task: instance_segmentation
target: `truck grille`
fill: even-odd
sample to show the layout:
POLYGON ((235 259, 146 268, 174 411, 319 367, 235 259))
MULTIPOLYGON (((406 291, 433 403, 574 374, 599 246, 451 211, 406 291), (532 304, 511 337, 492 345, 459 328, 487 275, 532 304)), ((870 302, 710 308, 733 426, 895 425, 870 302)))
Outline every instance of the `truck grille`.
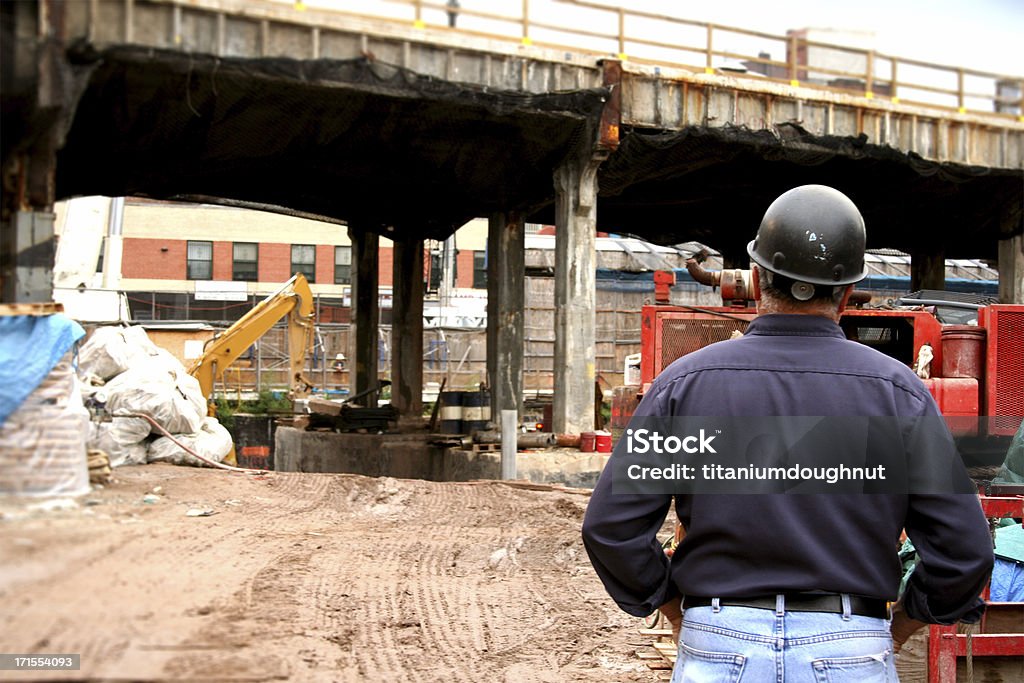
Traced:
POLYGON ((1024 337, 1024 311, 1016 310, 1006 310, 999 307, 993 307, 995 314, 995 338, 989 345, 990 352, 994 350, 988 382, 989 412, 992 417, 991 431, 996 434, 1015 434, 1021 422, 1021 416, 1024 411, 1024 345, 1021 341, 1024 337))
POLYGON ((682 356, 704 347, 712 343, 729 339, 734 331, 745 331, 749 322, 719 317, 709 318, 675 319, 662 319, 660 365, 654 369, 656 375, 675 360, 682 356))

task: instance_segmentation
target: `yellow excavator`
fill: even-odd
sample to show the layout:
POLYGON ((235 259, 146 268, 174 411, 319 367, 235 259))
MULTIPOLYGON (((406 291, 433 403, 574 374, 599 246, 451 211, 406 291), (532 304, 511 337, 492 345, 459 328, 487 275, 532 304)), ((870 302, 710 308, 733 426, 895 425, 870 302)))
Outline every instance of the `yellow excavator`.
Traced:
POLYGON ((209 415, 215 415, 213 392, 216 381, 222 377, 225 370, 256 341, 284 317, 288 315, 288 345, 290 365, 289 399, 303 398, 309 395, 312 384, 303 374, 305 356, 312 346, 314 327, 314 310, 312 293, 307 280, 301 273, 297 273, 278 290, 259 303, 227 329, 216 335, 206 343, 203 354, 189 367, 189 373, 197 379, 204 394, 207 398, 209 415))

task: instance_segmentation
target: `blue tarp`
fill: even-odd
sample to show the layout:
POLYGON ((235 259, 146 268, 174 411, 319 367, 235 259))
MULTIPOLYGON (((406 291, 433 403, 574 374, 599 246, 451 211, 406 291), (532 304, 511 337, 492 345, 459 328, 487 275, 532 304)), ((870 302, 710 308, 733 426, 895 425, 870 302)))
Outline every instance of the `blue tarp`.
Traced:
POLYGON ((994 602, 1024 602, 1024 564, 996 557, 990 585, 990 600, 994 602))
MULTIPOLYGON (((653 291, 653 272, 649 271, 636 272, 597 268, 596 275, 598 289, 621 291, 653 291)), ((910 293, 910 276, 873 275, 868 276, 856 285, 857 289, 870 291, 874 290, 898 292, 903 291, 910 293)), ((998 280, 974 280, 962 278, 946 278, 945 289, 954 292, 982 294, 998 296, 998 280)), ((677 285, 697 285, 688 271, 684 269, 674 269, 677 285)), ((704 289, 705 285, 699 285, 698 289, 704 289)))
POLYGON ((68 350, 86 334, 83 328, 76 322, 62 315, 56 314, 47 316, 12 316, 0 317, 0 425, 6 420, 42 382, 68 350))

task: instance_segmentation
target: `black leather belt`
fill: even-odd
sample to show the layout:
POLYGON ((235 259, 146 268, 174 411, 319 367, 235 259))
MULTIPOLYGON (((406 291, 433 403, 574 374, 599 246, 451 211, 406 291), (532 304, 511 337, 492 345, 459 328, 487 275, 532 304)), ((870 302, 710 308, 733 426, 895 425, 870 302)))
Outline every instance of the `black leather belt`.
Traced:
MULTIPOLYGON (((819 594, 797 593, 795 594, 784 594, 785 604, 785 611, 802 612, 843 613, 842 596, 838 594, 819 594)), ((850 595, 850 610, 853 615, 884 619, 889 618, 889 610, 887 601, 881 599, 856 596, 850 595)), ((776 610, 776 597, 772 595, 752 597, 723 597, 719 599, 719 606, 734 606, 776 610)), ((712 606, 712 598, 693 596, 686 596, 683 602, 684 608, 712 606)))

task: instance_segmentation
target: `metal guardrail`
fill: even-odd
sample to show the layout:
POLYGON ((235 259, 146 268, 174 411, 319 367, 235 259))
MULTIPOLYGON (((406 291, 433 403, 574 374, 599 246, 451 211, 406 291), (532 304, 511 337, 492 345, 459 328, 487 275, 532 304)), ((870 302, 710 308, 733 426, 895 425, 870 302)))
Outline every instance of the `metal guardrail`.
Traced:
MULTIPOLYGON (((572 25, 543 21, 531 12, 531 0, 521 0, 519 14, 497 12, 483 8, 495 4, 480 0, 381 0, 387 4, 404 7, 397 12, 419 29, 441 29, 498 41, 516 41, 524 45, 616 58, 653 66, 703 68, 706 73, 728 73, 733 76, 757 78, 893 101, 957 111, 1008 116, 1024 122, 1024 77, 943 65, 809 39, 803 31, 791 31, 785 36, 731 26, 702 22, 583 0, 550 0, 582 19, 572 25), (752 39, 784 53, 784 58, 774 58, 765 50, 724 49, 720 45, 739 42, 750 43, 752 39), (651 35, 679 35, 679 42, 651 39, 651 35)), ((375 20, 404 21, 402 16, 374 15, 375 20)), ((368 17, 370 6, 362 5, 358 16, 368 17)))

